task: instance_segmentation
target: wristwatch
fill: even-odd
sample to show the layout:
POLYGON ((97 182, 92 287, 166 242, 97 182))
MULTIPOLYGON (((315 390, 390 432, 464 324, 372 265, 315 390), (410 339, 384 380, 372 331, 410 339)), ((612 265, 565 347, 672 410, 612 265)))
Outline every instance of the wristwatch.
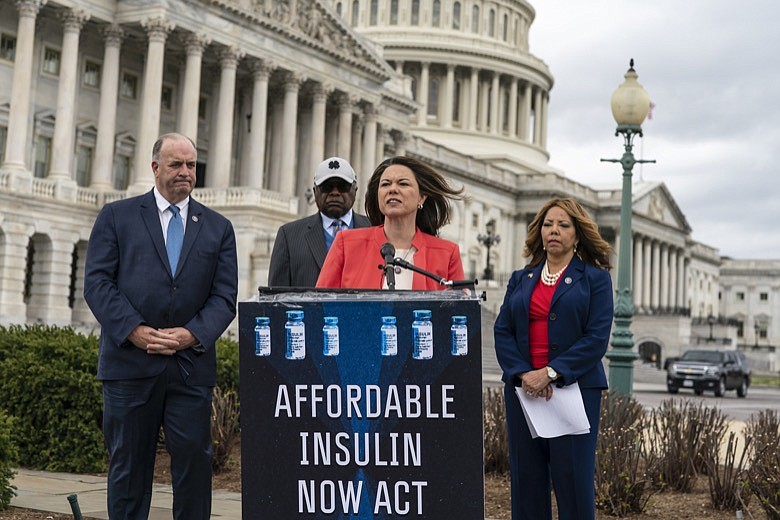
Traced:
POLYGON ((552 380, 554 380, 558 378, 558 374, 552 367, 548 366, 546 368, 547 372, 547 376, 552 380))

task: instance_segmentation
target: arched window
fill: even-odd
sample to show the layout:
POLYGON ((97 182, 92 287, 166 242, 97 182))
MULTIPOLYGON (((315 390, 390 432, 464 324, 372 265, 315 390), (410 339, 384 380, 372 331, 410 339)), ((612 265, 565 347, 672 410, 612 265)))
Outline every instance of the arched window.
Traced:
POLYGON ((495 11, 494 9, 490 9, 489 13, 488 28, 488 34, 491 38, 495 36, 495 11))
POLYGON ((359 17, 359 2, 358 0, 354 0, 352 6, 351 25, 353 26, 357 26, 359 17))
POLYGON ((412 0, 411 24, 413 26, 419 25, 420 2, 420 0, 412 0))
POLYGON ((440 27, 441 8, 441 4, 440 0, 434 0, 432 10, 432 27, 440 27))
POLYGON ((502 93, 502 102, 501 106, 502 110, 501 119, 501 129, 504 133, 509 131, 509 116, 510 92, 503 88, 502 93))
POLYGON ((503 41, 508 41, 508 28, 509 22, 508 15, 504 13, 503 18, 503 41))
POLYGON ((452 28, 455 30, 460 30, 461 26, 461 3, 457 0, 453 5, 453 17, 452 28))
POLYGON ((399 7, 398 0, 391 0, 390 15, 390 25, 398 25, 398 13, 399 7))
POLYGON ((371 0, 370 7, 370 25, 372 26, 376 26, 377 24, 378 10, 378 0, 371 0))
POLYGON ((475 5, 472 8, 471 30, 474 34, 479 32, 479 6, 475 5))

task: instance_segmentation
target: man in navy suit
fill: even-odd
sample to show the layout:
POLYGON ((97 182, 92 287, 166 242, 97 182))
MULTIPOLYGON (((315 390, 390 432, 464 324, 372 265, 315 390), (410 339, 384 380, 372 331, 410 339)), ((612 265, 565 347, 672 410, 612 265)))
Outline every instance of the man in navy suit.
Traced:
POLYGON ((352 211, 357 191, 357 176, 350 164, 343 158, 331 157, 320 163, 316 169, 314 179, 314 196, 319 213, 285 224, 279 228, 274 244, 269 269, 268 285, 274 287, 315 287, 320 272, 337 230, 366 227, 371 225, 367 217, 352 211))
POLYGON ((108 479, 108 516, 113 520, 147 519, 150 507, 156 446, 160 426, 164 429, 167 450, 170 454, 175 518, 181 520, 209 519, 211 507, 211 457, 210 424, 212 389, 216 381, 215 342, 235 317, 237 289, 237 263, 234 230, 229 220, 190 198, 196 179, 196 147, 190 139, 177 133, 160 136, 153 148, 151 166, 155 176, 155 187, 148 193, 106 205, 98 215, 89 240, 86 262, 84 296, 101 327, 97 378, 103 382, 103 433, 110 457, 108 479))

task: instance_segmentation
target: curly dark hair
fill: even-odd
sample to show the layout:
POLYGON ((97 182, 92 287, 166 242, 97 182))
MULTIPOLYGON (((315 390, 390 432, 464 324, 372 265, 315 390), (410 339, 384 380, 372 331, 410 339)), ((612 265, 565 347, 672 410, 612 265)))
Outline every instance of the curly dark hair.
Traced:
POLYGON ((580 203, 571 198, 553 198, 544 204, 528 226, 527 237, 525 244, 524 257, 531 257, 528 266, 533 267, 545 260, 546 254, 543 248, 541 233, 541 228, 547 213, 552 207, 559 207, 569 215, 575 227, 576 235, 579 240, 576 254, 585 262, 608 270, 612 267, 610 261, 611 246, 602 238, 598 230, 598 225, 593 221, 580 203))
POLYGON ((409 168, 414 174, 419 187, 420 194, 426 196, 422 209, 417 211, 416 220, 416 226, 425 233, 437 236, 439 229, 450 221, 450 200, 464 200, 463 188, 456 190, 449 185, 444 177, 429 166, 415 159, 404 156, 397 156, 386 159, 377 166, 368 183, 365 201, 365 211, 372 224, 376 226, 384 223, 385 216, 380 212, 378 197, 378 190, 381 177, 385 170, 392 165, 400 165, 409 168))

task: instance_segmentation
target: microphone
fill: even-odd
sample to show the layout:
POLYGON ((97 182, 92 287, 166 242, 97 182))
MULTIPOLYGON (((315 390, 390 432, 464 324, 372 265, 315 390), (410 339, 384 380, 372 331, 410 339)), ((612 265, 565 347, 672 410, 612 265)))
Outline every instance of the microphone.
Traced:
POLYGON ((395 290, 395 274, 393 266, 394 263, 395 249, 391 243, 387 242, 380 247, 380 253, 384 259, 385 265, 383 270, 388 287, 389 290, 395 290))

